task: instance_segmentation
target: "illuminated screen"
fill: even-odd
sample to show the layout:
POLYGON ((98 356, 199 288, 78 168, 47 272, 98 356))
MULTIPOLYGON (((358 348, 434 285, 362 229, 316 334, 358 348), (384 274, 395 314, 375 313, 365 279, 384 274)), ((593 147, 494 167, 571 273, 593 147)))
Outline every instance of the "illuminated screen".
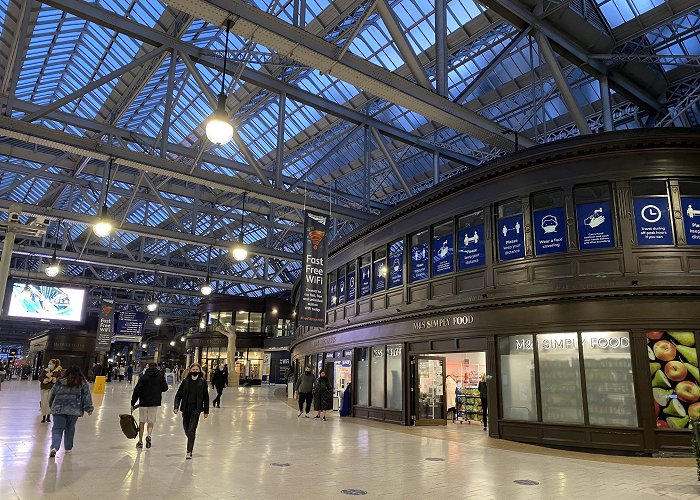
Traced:
POLYGON ((82 322, 85 297, 85 289, 68 288, 19 282, 15 282, 12 286, 12 291, 8 311, 8 316, 22 318, 53 321, 82 322))

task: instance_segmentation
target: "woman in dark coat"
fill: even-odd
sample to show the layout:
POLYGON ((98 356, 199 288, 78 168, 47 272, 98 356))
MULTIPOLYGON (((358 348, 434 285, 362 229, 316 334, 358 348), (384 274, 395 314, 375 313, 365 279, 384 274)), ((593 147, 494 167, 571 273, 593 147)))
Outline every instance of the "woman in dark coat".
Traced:
POLYGON ((317 415, 313 418, 321 418, 321 414, 324 421, 326 420, 325 412, 332 409, 332 405, 333 389, 327 376, 325 371, 322 370, 313 387, 313 398, 314 408, 317 412, 317 415))
POLYGON ((192 453, 196 435, 196 431, 199 421, 200 414, 203 414, 205 420, 208 416, 209 412, 209 399, 207 383, 202 377, 202 368, 198 363, 194 363, 190 366, 188 376, 181 383, 175 397, 174 404, 174 413, 177 414, 179 410, 182 413, 184 430, 187 437, 187 446, 186 459, 192 459, 192 453))
POLYGON ((217 407, 220 408, 220 403, 223 390, 226 384, 226 377, 220 365, 218 365, 212 376, 212 387, 216 390, 217 394, 216 398, 213 401, 213 407, 217 407))

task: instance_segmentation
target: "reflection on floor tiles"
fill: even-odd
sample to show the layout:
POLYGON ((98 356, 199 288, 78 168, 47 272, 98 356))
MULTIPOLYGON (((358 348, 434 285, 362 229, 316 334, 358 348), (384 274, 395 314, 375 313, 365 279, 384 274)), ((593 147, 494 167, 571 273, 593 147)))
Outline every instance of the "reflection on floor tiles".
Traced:
POLYGON ((166 394, 154 431, 153 448, 140 450, 120 432, 118 414, 128 412, 131 389, 127 383, 109 383, 105 397, 96 398, 96 412, 78 420, 74 453, 66 456, 62 449, 54 460, 48 458, 51 424, 42 424, 38 409, 39 389, 37 382, 15 381, 3 383, 0 393, 0 499, 138 499, 261 498, 267 499, 348 498, 364 490, 363 498, 400 499, 535 499, 558 498, 590 499, 700 498, 692 459, 653 459, 610 457, 556 451, 490 439, 475 425, 449 425, 445 428, 409 428, 330 416, 328 422, 297 417, 294 408, 281 399, 283 388, 226 388, 221 409, 213 409, 209 419, 200 421, 193 461, 184 460, 185 442, 180 417, 172 414, 173 390, 166 394), (517 484, 517 480, 527 480, 539 484, 517 484))

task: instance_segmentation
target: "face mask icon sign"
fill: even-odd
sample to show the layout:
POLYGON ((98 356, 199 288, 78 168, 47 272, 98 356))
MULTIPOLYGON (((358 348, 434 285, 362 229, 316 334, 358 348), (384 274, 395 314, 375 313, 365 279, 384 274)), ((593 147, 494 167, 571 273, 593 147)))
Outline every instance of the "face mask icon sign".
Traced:
POLYGON ((549 234, 555 232, 557 228, 558 224, 558 220, 554 215, 548 214, 543 217, 541 222, 541 226, 545 233, 549 234))

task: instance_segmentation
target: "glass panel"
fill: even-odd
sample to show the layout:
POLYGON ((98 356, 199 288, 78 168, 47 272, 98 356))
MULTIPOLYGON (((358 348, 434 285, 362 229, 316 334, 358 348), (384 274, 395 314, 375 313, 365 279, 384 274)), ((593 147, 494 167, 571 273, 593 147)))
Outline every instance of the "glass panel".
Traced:
POLYGON ((577 333, 557 333, 553 334, 537 334, 540 376, 540 385, 542 405, 542 422, 584 423, 582 395, 580 376, 578 342, 577 333))
POLYGON ((435 276, 449 273, 454 271, 454 225, 451 220, 433 227, 433 234, 431 254, 432 256, 432 274, 435 276))
POLYGON ((517 336, 499 337, 499 349, 501 373, 501 391, 503 403, 503 413, 504 419, 533 421, 537 421, 537 415, 533 337, 529 335, 515 335, 517 336))
POLYGON ((610 200, 610 187, 608 183, 604 183, 600 184, 596 184, 579 186, 574 189, 574 195, 577 203, 586 203, 600 201, 606 201, 610 200))
POLYGON ((224 326, 231 326, 232 322, 232 312, 220 312, 219 315, 219 322, 224 326))
POLYGON ((219 323, 218 316, 219 316, 219 312, 209 313, 209 324, 211 331, 215 331, 219 323))
POLYGON ((369 403, 369 365, 368 348, 360 348, 357 351, 358 360, 357 358, 357 404, 367 406, 369 403))
POLYGON ((385 353, 384 346, 376 346, 371 349, 372 354, 371 365, 371 405, 377 407, 384 407, 385 403, 384 399, 385 391, 385 379, 384 375, 385 361, 385 353))
POLYGON ((418 399, 417 420, 430 420, 445 419, 444 396, 444 368, 442 359, 418 358, 417 364, 418 392, 418 399))
POLYGON ((386 350, 387 358, 386 364, 387 382, 387 408, 398 410, 402 410, 402 397, 403 393, 402 382, 402 344, 388 345, 386 350))
POLYGON ((629 337, 628 332, 582 332, 581 337, 582 341, 589 416, 589 424, 594 425, 637 426, 637 416, 629 337))
POLYGON ((263 332, 262 326, 263 320, 263 313, 257 313, 251 312, 249 319, 249 331, 257 333, 263 332))
POLYGON ((429 278, 428 266, 429 258, 429 251, 428 247, 429 241, 429 233, 427 229, 411 236, 411 281, 416 281, 429 278))
POLYGON ((237 332, 243 332, 243 333, 248 331, 248 327, 249 321, 248 312, 244 311, 236 311, 235 330, 237 332))

